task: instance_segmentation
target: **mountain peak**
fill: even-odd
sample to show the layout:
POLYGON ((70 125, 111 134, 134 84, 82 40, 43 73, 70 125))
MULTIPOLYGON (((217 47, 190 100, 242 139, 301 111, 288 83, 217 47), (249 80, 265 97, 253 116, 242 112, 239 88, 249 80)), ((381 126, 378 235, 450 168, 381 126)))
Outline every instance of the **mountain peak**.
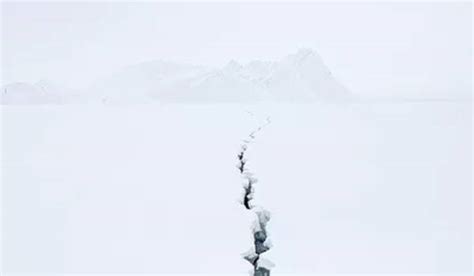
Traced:
POLYGON ((317 52, 309 48, 301 48, 294 54, 289 55, 287 58, 288 59, 293 62, 299 64, 304 62, 308 60, 317 60, 322 62, 321 59, 317 53, 317 52))
POLYGON ((232 61, 229 61, 225 67, 226 70, 230 70, 235 71, 240 70, 242 67, 242 65, 236 61, 234 60, 230 60, 232 61))
POLYGON ((316 54, 315 53, 315 51, 309 48, 301 48, 296 52, 295 56, 304 58, 305 57, 312 55, 316 54))

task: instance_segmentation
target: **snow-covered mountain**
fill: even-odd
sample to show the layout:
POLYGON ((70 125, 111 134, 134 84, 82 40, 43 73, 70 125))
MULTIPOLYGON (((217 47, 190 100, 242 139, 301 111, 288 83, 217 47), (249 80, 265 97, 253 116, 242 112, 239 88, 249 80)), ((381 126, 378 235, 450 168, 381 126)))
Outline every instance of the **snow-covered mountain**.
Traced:
POLYGON ((17 82, 6 85, 2 87, 0 100, 2 104, 6 105, 39 104, 58 104, 77 103, 84 102, 86 98, 84 93, 61 86, 47 80, 41 80, 33 84, 22 82, 17 82))
MULTIPOLYGON (((152 61, 127 67, 116 73, 95 82, 82 93, 83 99, 94 100, 105 102, 148 102, 152 101, 173 102, 247 102, 266 101, 293 102, 346 100, 351 98, 350 94, 341 84, 336 81, 329 70, 315 50, 303 49, 296 53, 288 56, 279 61, 253 61, 243 65, 235 61, 231 61, 222 68, 213 68, 160 61, 152 61)), ((26 103, 59 103, 64 102, 62 92, 57 89, 47 88, 24 84, 18 88, 18 84, 4 87, 5 94, 1 102, 5 104, 26 103)))
POLYGON ((2 104, 41 104, 50 102, 54 101, 40 86, 32 84, 26 83, 18 82, 6 85, 2 87, 1 96, 1 100, 2 104))

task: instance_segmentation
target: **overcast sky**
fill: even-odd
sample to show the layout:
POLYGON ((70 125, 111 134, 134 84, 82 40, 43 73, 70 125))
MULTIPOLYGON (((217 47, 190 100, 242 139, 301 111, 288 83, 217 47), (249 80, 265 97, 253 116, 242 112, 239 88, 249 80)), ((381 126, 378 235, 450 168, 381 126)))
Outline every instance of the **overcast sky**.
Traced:
POLYGON ((75 88, 87 85, 95 79, 117 70, 124 66, 144 61, 158 59, 220 66, 233 59, 244 63, 252 59, 278 59, 302 47, 311 48, 319 52, 336 77, 354 93, 380 97, 392 96, 411 97, 466 97, 471 95, 472 75, 471 3, 399 3, 327 4, 317 3, 295 4, 288 3, 268 4, 236 3, 232 4, 148 3, 135 4, 131 3, 11 3, 2 3, 2 58, 3 82, 24 81, 32 82, 47 79, 75 88))

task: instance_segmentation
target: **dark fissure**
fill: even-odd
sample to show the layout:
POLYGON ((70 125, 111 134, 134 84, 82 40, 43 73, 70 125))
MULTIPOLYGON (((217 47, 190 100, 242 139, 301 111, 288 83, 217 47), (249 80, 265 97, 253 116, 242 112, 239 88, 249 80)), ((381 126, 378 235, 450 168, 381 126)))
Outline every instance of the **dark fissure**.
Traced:
POLYGON ((256 223, 254 228, 252 229, 253 233, 253 247, 247 252, 243 254, 244 259, 248 261, 253 267, 253 276, 270 276, 270 270, 273 265, 270 261, 264 259, 260 256, 269 250, 271 246, 268 240, 267 225, 270 219, 270 212, 259 206, 254 205, 253 202, 255 187, 257 180, 249 170, 247 166, 246 152, 247 152, 250 144, 255 138, 257 133, 270 123, 270 121, 267 117, 266 123, 249 134, 248 138, 244 140, 240 151, 237 156, 239 162, 237 167, 244 180, 244 191, 242 201, 243 206, 249 211, 253 212, 256 217, 256 223))

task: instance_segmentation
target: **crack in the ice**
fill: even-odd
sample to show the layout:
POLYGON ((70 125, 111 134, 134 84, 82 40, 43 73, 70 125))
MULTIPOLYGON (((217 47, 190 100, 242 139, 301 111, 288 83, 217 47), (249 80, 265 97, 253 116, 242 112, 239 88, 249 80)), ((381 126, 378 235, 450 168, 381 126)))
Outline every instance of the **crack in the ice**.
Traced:
MULTIPOLYGON (((248 139, 244 139, 241 149, 237 156, 239 162, 237 167, 240 173, 245 180, 243 197, 242 199, 242 203, 246 209, 254 212, 257 217, 253 232, 254 247, 249 250, 248 252, 243 254, 244 259, 251 263, 253 267, 253 276, 270 276, 270 270, 273 264, 267 260, 261 258, 261 255, 269 250, 271 246, 269 242, 266 228, 267 224, 270 219, 270 212, 260 207, 257 207, 251 204, 253 198, 255 187, 254 187, 257 180, 246 166, 247 162, 245 155, 248 149, 249 144, 256 138, 256 134, 262 130, 267 125, 271 123, 270 118, 266 118, 266 123, 260 126, 249 134, 248 139)), ((248 113, 253 116, 249 111, 248 113)))

